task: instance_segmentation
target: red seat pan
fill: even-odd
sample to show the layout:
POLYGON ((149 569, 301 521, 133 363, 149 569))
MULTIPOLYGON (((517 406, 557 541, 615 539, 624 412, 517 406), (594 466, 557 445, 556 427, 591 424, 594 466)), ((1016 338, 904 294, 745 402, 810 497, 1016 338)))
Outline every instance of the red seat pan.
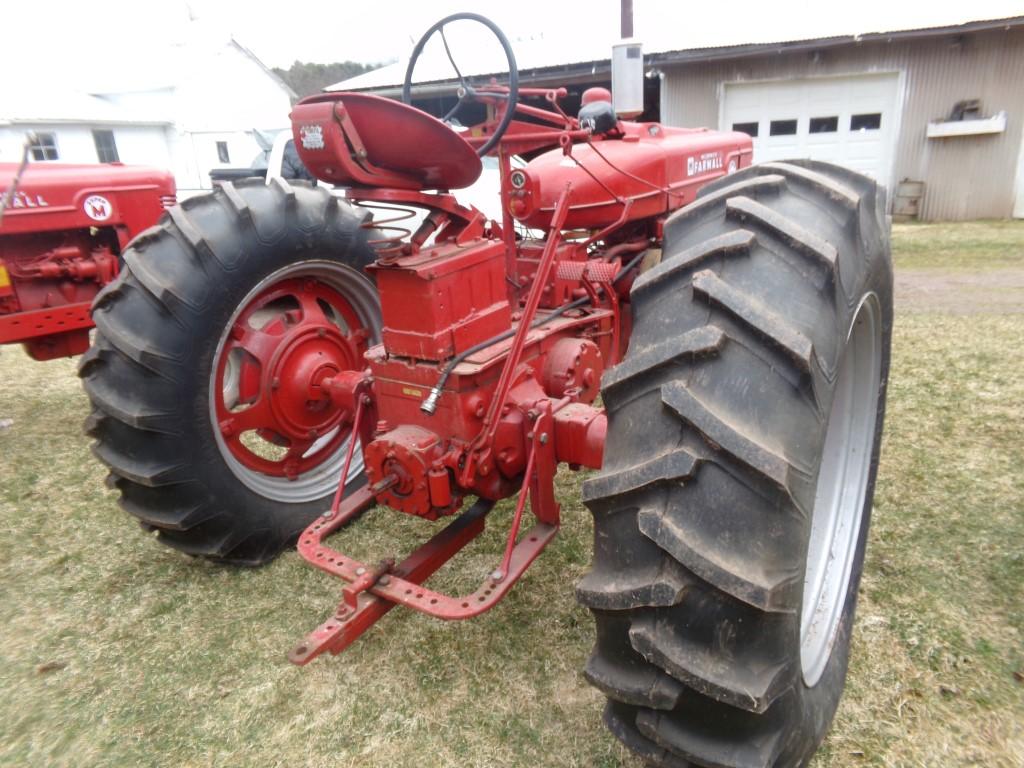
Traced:
POLYGON ((344 107, 366 149, 368 162, 380 168, 414 180, 421 189, 459 189, 473 184, 482 173, 482 164, 473 147, 449 126, 418 108, 390 99, 362 93, 339 92, 314 95, 302 100, 296 107, 324 102, 339 103, 344 107))

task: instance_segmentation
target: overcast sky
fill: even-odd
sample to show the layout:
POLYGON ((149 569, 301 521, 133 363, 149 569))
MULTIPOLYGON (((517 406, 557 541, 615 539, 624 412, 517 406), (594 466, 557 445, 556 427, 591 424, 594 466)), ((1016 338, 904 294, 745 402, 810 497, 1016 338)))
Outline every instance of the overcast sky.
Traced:
MULTIPOLYGON (((2 0, 0 16, 4 80, 23 77, 62 78, 68 85, 95 69, 146 67, 146 60, 163 46, 188 34, 190 16, 201 19, 206 26, 232 35, 269 65, 287 67, 293 60, 384 62, 405 56, 418 36, 435 20, 457 10, 472 10, 493 18, 513 40, 542 40, 545 45, 570 47, 580 38, 615 40, 619 29, 619 0, 588 0, 578 3, 549 0, 361 0, 292 0, 53 0, 43 3, 2 0)), ((953 24, 967 20, 1024 15, 1024 0, 973 0, 969 3, 928 0, 855 0, 842 5, 820 0, 732 0, 727 7, 721 2, 671 0, 634 0, 636 35, 649 51, 765 40, 781 40, 953 24)))

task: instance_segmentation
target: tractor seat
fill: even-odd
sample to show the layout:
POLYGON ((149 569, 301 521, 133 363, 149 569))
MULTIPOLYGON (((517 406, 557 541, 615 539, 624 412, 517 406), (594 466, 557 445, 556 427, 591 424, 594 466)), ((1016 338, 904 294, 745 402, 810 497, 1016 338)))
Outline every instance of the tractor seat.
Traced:
POLYGON ((292 128, 296 147, 303 162, 313 175, 326 182, 351 187, 383 187, 420 190, 448 190, 464 188, 474 183, 481 174, 482 164, 473 147, 449 126, 419 109, 394 100, 366 94, 344 92, 320 94, 301 100, 291 112, 292 128))

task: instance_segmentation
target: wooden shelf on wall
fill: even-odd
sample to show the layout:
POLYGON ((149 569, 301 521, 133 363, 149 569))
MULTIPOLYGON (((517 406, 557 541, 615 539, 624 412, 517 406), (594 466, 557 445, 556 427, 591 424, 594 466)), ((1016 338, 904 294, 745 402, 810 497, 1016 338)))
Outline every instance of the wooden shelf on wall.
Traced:
POLYGON ((988 134, 996 134, 1004 132, 1006 128, 1007 118, 1006 112, 1002 111, 988 118, 970 119, 955 121, 943 121, 929 122, 927 128, 927 138, 947 138, 988 134))

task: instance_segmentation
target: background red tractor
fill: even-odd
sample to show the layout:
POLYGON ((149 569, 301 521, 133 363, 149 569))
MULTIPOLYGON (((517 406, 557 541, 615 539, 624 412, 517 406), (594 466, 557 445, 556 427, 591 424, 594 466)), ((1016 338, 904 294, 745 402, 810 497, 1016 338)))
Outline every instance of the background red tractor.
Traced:
POLYGON ((164 542, 188 553, 234 563, 263 564, 296 539, 303 558, 344 582, 339 608, 290 652, 294 663, 341 651, 396 604, 446 619, 464 619, 494 607, 558 532, 560 510, 553 481, 559 465, 597 470, 584 483, 584 500, 594 515, 594 563, 576 593, 596 618, 596 645, 584 674, 609 697, 604 719, 615 735, 651 764, 667 766, 796 766, 808 760, 829 727, 843 687, 882 430, 892 316, 892 280, 883 194, 870 179, 831 165, 800 161, 753 166, 746 135, 623 121, 602 90, 589 91, 575 118, 560 109, 563 90, 520 88, 512 47, 491 21, 459 13, 434 25, 413 51, 401 103, 363 94, 333 93, 306 98, 292 112, 294 138, 304 163, 317 178, 347 188, 345 201, 318 187, 284 181, 232 184, 173 208, 125 252, 125 271, 95 301, 96 340, 79 368, 94 408, 86 425, 126 508, 164 542), (494 32, 508 57, 508 85, 461 83, 454 113, 470 102, 485 106, 486 118, 463 133, 409 105, 414 66, 429 37, 457 19, 477 21, 494 32), (430 521, 455 518, 407 558, 364 564, 328 546, 327 537, 375 503, 430 521), (515 509, 493 515, 507 533, 506 552, 471 595, 451 596, 429 588, 424 581, 479 533, 497 500, 516 497, 515 509), (501 165, 502 221, 493 221, 449 193, 473 184, 488 153, 501 165), (427 210, 415 231, 402 230, 393 206, 427 210), (393 207, 374 221, 371 210, 384 202, 393 207), (522 532, 527 500, 535 522, 522 532), (512 168, 512 155, 530 158, 524 168, 512 168))
POLYGON ((0 344, 23 343, 28 353, 38 361, 80 354, 89 347, 90 307, 99 290, 117 276, 119 256, 131 238, 156 222, 165 209, 176 203, 173 177, 167 172, 151 168, 118 165, 0 164, 0 199, 4 200, 0 229, 0 344))

